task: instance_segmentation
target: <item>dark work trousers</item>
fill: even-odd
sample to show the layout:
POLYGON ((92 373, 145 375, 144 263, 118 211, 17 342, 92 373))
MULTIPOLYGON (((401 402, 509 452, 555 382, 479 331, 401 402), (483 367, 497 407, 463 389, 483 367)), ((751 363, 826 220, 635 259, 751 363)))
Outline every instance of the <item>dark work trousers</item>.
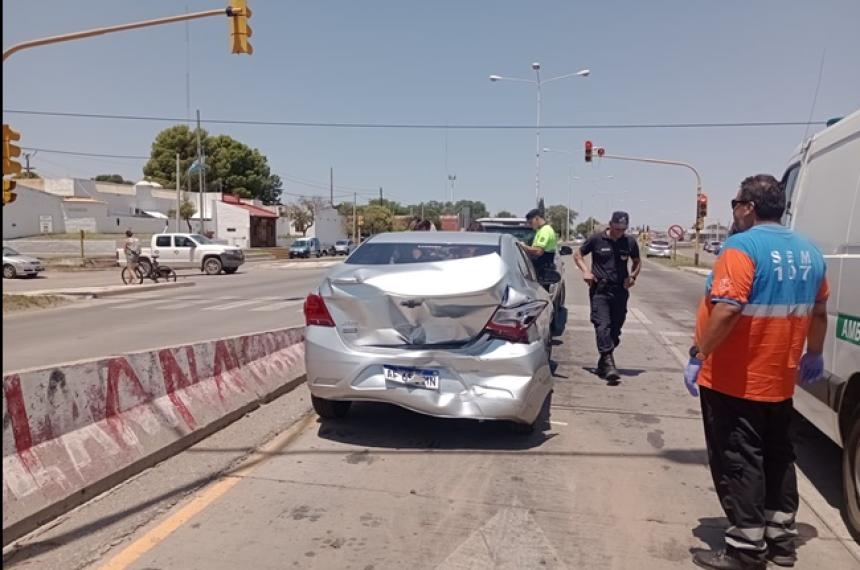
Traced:
POLYGON ((794 461, 795 455, 789 432, 793 407, 792 399, 776 403, 758 402, 729 396, 701 386, 701 403, 710 468, 718 496, 731 526, 726 531, 725 537, 727 549, 740 558, 750 562, 763 561, 768 548, 774 553, 791 556, 795 553, 794 539, 797 535, 795 520, 799 499, 794 461))
POLYGON ((609 354, 620 344, 621 330, 626 318, 627 308, 627 303, 629 296, 628 290, 621 285, 613 284, 605 281, 601 281, 592 286, 590 290, 590 302, 591 308, 590 319, 595 328, 597 348, 601 355, 609 354))

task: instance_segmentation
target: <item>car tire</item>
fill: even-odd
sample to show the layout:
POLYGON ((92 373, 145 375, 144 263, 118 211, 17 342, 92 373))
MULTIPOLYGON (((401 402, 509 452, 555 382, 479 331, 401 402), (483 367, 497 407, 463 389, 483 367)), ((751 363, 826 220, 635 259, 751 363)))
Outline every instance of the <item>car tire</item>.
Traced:
POLYGON ((346 416, 351 406, 352 402, 346 401, 328 400, 311 395, 312 406, 317 414, 324 419, 337 419, 346 416))
POLYGON ((12 279, 16 277, 17 273, 13 265, 9 264, 5 264, 3 267, 3 279, 12 279))
POLYGON ((225 274, 234 274, 237 272, 238 268, 234 268, 224 268, 223 270, 225 274))
POLYGON ((556 309, 550 327, 550 332, 553 337, 558 337, 562 336, 566 327, 567 318, 568 316, 566 307, 561 306, 556 309))
POLYGON ((218 275, 222 272, 223 265, 220 259, 216 257, 211 257, 203 261, 203 268, 204 272, 208 275, 218 275))
MULTIPOLYGON (((853 425, 849 428, 843 451, 843 510, 843 518, 850 533, 856 541, 860 541, 860 419, 855 419, 853 425)), ((860 409, 855 409, 854 418, 860 417, 860 409)))

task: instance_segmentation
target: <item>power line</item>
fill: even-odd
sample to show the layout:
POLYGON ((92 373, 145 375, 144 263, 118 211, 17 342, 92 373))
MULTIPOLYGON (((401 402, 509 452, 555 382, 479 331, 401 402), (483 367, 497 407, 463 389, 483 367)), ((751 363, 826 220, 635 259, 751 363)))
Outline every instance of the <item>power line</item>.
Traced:
POLYGON ((148 160, 150 156, 126 155, 120 155, 100 153, 91 153, 63 150, 28 147, 20 147, 26 150, 57 154, 87 157, 114 158, 123 159, 144 160, 148 160))
MULTIPOLYGON (((469 130, 533 130, 535 125, 485 124, 431 124, 389 123, 357 123, 247 120, 208 118, 200 122, 207 124, 292 127, 303 128, 389 129, 421 129, 442 130, 446 129, 469 130)), ((724 122, 656 123, 635 123, 564 125, 541 125, 541 129, 570 130, 649 129, 742 128, 789 127, 825 125, 825 121, 808 121, 758 121, 724 122)), ((9 114, 113 120, 153 121, 158 122, 191 123, 185 118, 136 115, 102 114, 23 110, 3 110, 9 114)))

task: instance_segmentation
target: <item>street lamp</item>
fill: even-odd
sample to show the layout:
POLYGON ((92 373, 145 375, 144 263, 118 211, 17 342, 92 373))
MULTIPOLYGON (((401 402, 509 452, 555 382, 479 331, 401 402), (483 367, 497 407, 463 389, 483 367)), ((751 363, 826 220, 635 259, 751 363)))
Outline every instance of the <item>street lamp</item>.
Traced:
POLYGON ((588 77, 591 72, 589 69, 583 69, 577 72, 558 76, 542 80, 540 76, 540 72, 541 66, 539 62, 533 62, 532 69, 535 73, 535 79, 530 79, 492 75, 488 76, 491 82, 506 81, 524 82, 536 85, 537 102, 536 141, 536 172, 535 177, 536 197, 536 203, 539 204, 540 200, 540 169, 541 153, 540 136, 541 114, 541 91, 544 84, 562 79, 573 77, 588 77))

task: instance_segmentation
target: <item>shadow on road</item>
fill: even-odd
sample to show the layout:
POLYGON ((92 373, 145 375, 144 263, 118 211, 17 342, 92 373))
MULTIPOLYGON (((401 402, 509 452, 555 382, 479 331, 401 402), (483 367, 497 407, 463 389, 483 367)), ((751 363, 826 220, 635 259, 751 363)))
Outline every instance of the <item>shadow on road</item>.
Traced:
POLYGON ((791 428, 792 439, 795 445, 796 461, 797 468, 808 478, 830 506, 838 508, 842 511, 844 507, 842 496, 842 449, 796 412, 795 412, 791 428))
MULTIPOLYGON (((725 548, 724 535, 725 531, 729 526, 729 521, 724 517, 707 517, 698 519, 699 525, 692 530, 692 535, 697 538, 708 546, 710 550, 721 550, 725 548)), ((805 523, 797 523, 798 537, 794 540, 798 550, 811 541, 819 536, 817 529, 813 526, 805 523)), ((703 550, 699 548, 694 548, 689 551, 694 554, 703 550)))

